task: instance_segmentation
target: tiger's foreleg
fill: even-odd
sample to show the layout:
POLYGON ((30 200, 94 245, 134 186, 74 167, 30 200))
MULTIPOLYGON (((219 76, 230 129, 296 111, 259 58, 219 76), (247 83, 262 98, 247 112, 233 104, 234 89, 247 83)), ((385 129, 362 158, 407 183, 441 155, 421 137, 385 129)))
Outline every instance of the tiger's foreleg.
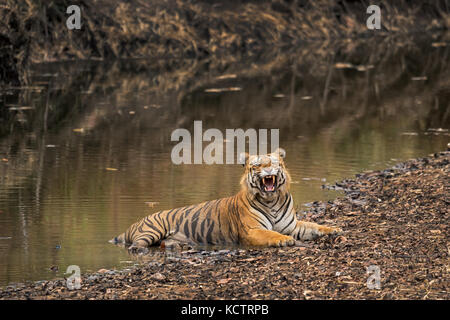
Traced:
POLYGON ((313 240, 325 235, 330 234, 341 234, 343 229, 338 228, 325 226, 310 222, 301 221, 297 221, 296 227, 291 234, 294 239, 301 240, 313 240))
POLYGON ((262 229, 250 229, 245 236, 242 241, 244 245, 257 246, 269 246, 276 247, 291 246, 295 244, 295 241, 293 237, 286 235, 284 235, 274 231, 262 229))
POLYGON ((129 252, 135 254, 140 253, 144 253, 144 254, 148 252, 148 247, 149 247, 144 241, 140 240, 134 242, 127 248, 129 252))

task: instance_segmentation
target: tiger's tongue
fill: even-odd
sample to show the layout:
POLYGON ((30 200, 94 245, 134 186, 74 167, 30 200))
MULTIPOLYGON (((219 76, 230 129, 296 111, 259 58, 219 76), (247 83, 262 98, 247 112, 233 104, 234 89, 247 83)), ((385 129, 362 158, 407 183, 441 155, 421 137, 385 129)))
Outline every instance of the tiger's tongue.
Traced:
POLYGON ((264 184, 266 192, 267 191, 273 191, 274 189, 274 182, 272 178, 266 178, 268 179, 264 179, 264 184))

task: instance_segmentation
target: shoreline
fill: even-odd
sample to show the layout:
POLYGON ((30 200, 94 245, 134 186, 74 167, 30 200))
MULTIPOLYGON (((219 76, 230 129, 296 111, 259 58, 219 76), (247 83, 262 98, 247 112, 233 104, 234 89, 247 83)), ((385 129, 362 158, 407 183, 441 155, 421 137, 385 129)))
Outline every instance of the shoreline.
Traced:
POLYGON ((450 200, 448 196, 450 160, 450 150, 427 157, 406 161, 384 170, 368 171, 323 188, 343 190, 344 195, 333 200, 317 202, 298 214, 302 220, 339 226, 344 230, 344 234, 337 237, 326 237, 313 241, 297 242, 295 247, 251 249, 225 249, 214 251, 204 251, 196 249, 177 251, 152 250, 151 257, 140 256, 142 265, 122 270, 99 270, 100 272, 81 275, 81 289, 69 290, 64 279, 36 281, 7 285, 0 289, 0 299, 446 299, 450 299, 448 258, 450 253, 446 239, 449 233, 448 218, 450 200), (378 268, 380 272, 380 289, 368 289, 368 269, 378 268))

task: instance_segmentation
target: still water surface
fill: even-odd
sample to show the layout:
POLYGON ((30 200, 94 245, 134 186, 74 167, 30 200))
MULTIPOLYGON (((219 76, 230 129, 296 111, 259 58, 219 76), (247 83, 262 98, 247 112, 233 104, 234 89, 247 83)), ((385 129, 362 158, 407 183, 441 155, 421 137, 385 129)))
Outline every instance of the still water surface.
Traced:
POLYGON ((238 191, 242 167, 238 165, 173 165, 169 156, 175 143, 170 141, 170 135, 177 127, 192 130, 194 120, 202 120, 204 129, 218 128, 224 132, 226 128, 280 129, 280 144, 287 152, 286 163, 293 179, 292 192, 299 209, 307 202, 334 198, 339 194, 322 189, 321 185, 349 177, 366 170, 387 168, 403 160, 423 156, 445 149, 448 142, 450 82, 449 46, 434 47, 431 41, 422 40, 394 47, 390 43, 362 44, 356 48, 342 48, 326 52, 320 47, 313 47, 289 54, 251 60, 214 62, 178 61, 70 62, 39 65, 33 71, 33 82, 29 87, 2 91, 0 98, 0 269, 0 286, 16 282, 62 277, 68 265, 79 265, 82 273, 103 268, 122 268, 135 261, 125 251, 106 242, 138 219, 153 212, 232 195, 238 191))

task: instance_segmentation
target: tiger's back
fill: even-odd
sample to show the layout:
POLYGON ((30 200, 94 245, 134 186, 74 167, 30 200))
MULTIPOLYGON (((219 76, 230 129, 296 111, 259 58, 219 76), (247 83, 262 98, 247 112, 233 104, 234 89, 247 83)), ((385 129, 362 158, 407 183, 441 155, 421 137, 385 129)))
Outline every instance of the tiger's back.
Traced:
POLYGON ((140 220, 129 227, 126 232, 114 238, 111 242, 116 243, 132 244, 136 246, 150 246, 158 243, 164 239, 172 239, 184 242, 189 242, 197 244, 237 244, 239 240, 237 221, 233 219, 234 213, 238 214, 239 206, 239 200, 236 196, 208 201, 195 205, 157 212, 149 215, 140 220))

